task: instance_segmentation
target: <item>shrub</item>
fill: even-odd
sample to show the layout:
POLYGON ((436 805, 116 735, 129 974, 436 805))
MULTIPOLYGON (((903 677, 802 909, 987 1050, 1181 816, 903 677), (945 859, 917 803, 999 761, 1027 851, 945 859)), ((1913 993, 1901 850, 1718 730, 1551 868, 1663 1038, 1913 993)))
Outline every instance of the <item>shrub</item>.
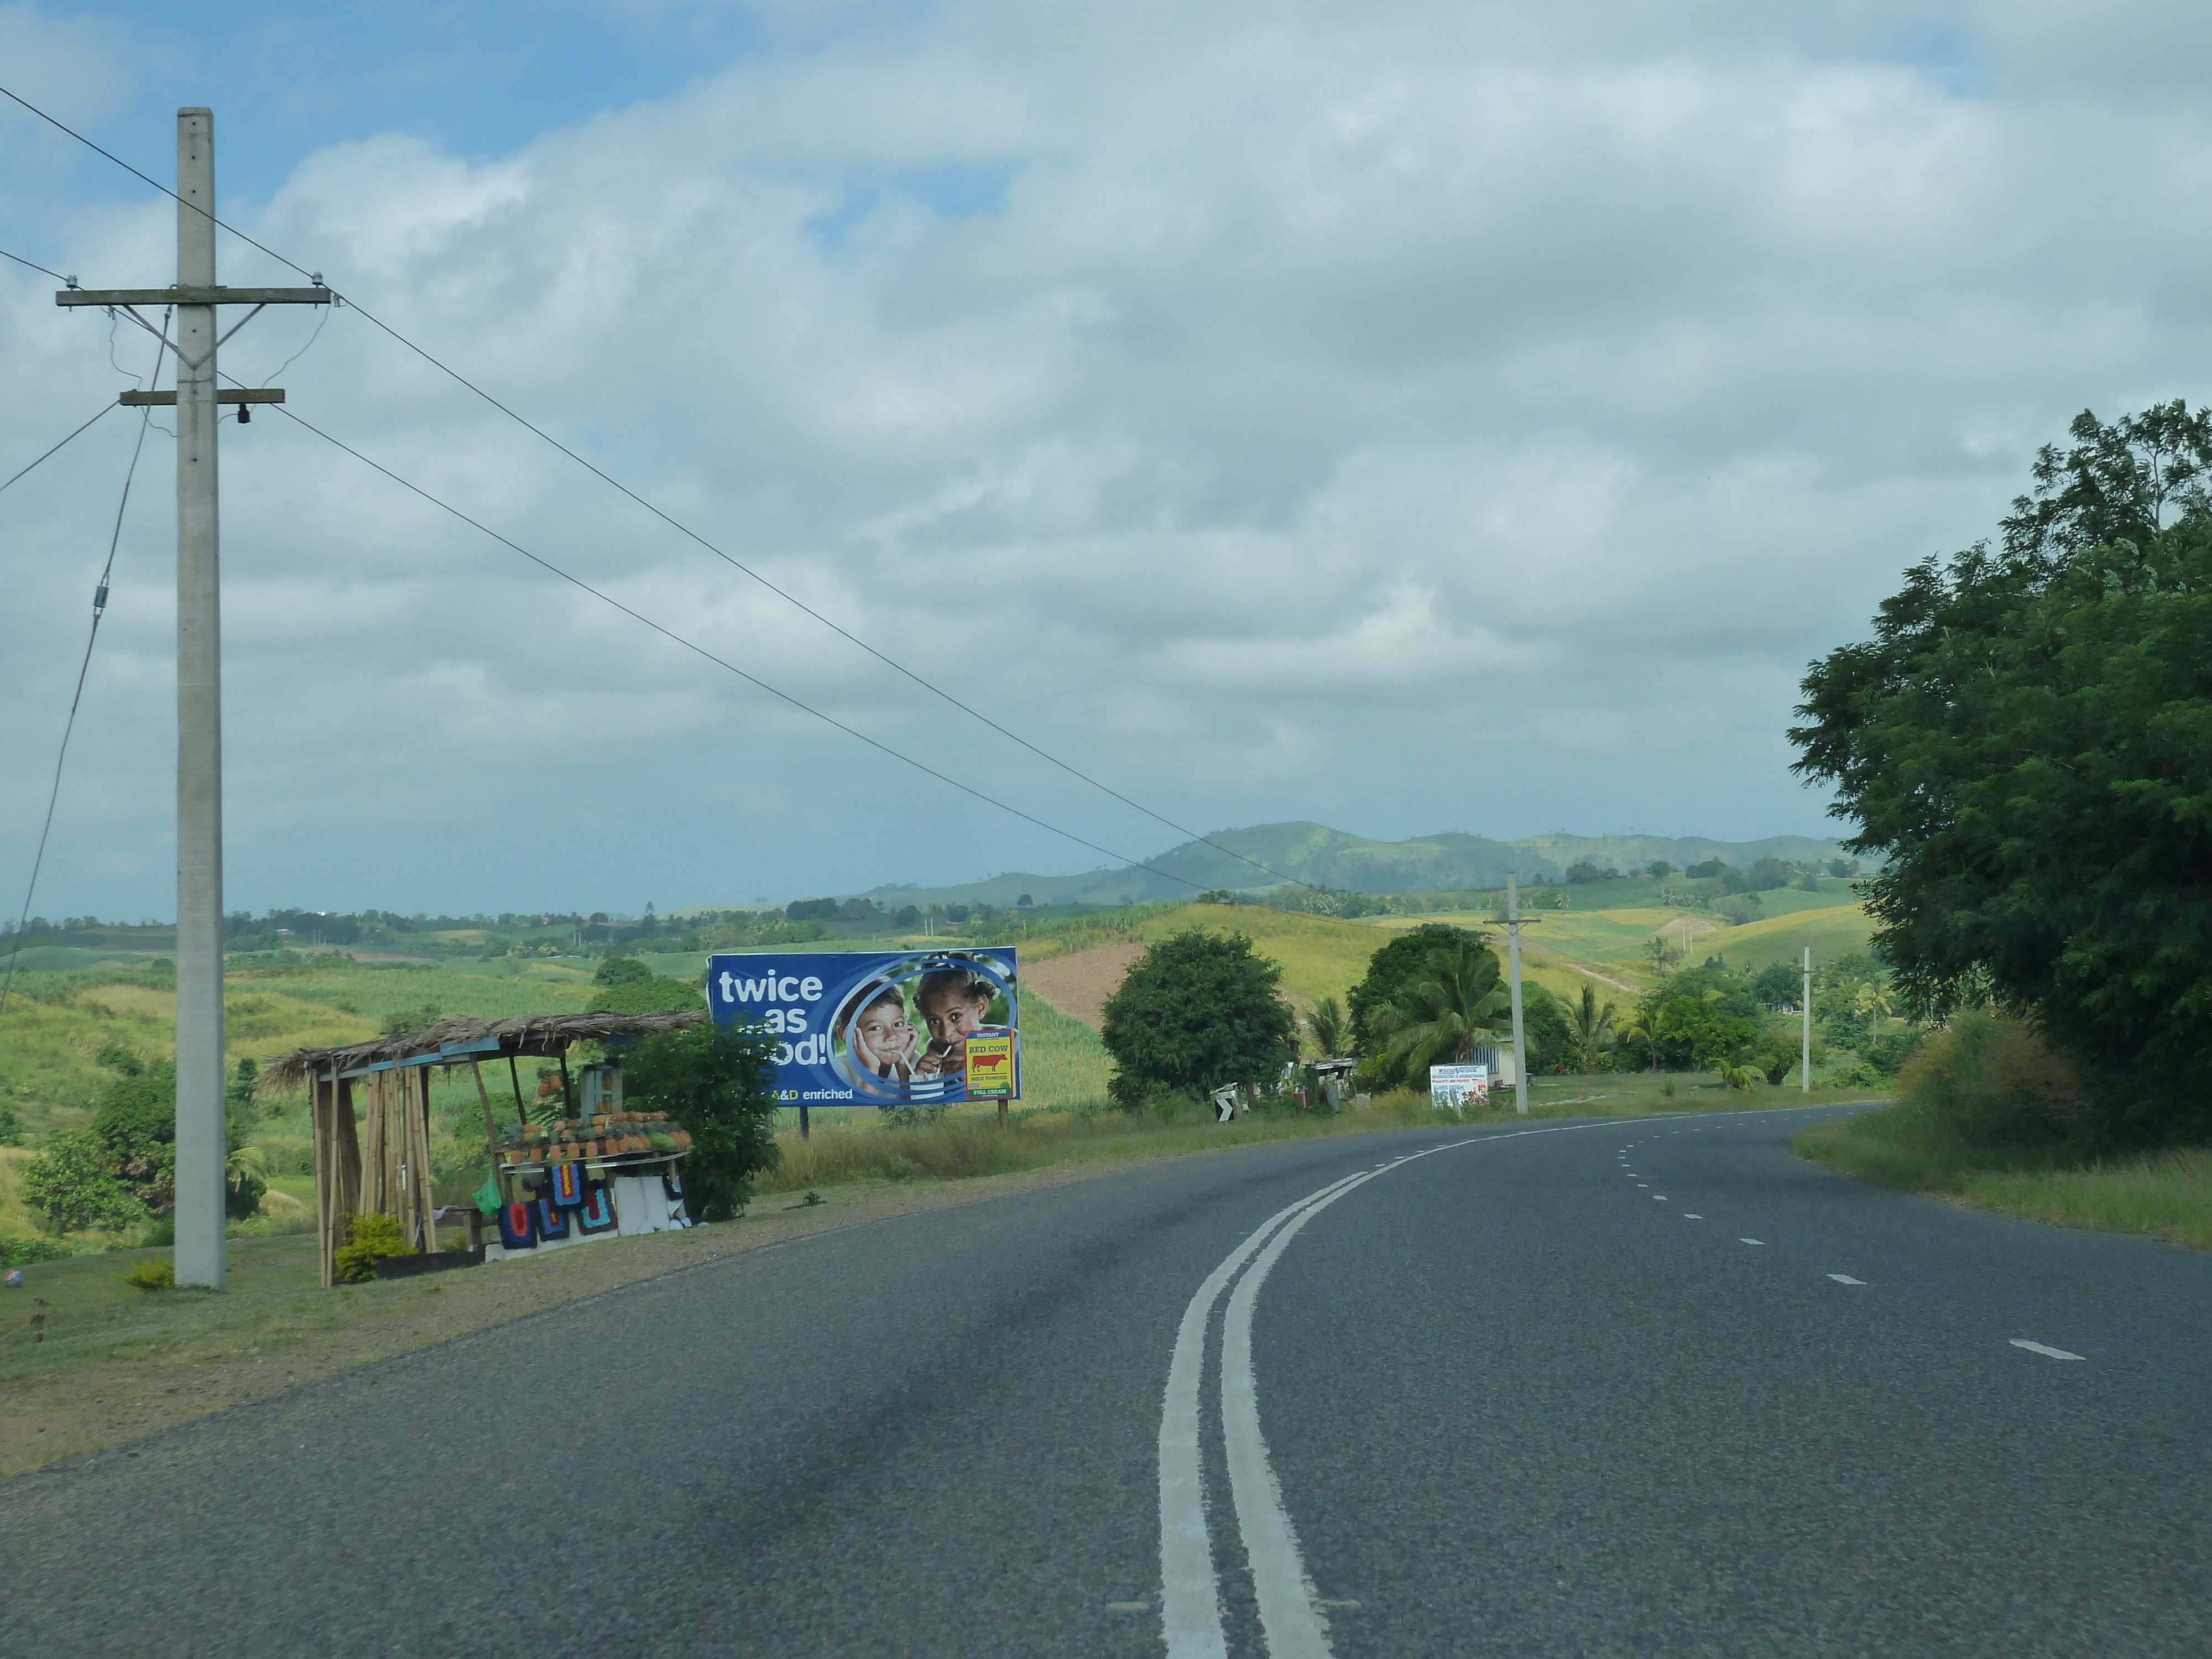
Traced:
POLYGON ((145 1291, 158 1291, 173 1288, 175 1282, 173 1262, 170 1257, 156 1256, 142 1261, 128 1273, 119 1275, 123 1282, 145 1291))
POLYGON ((12 1103, 0 1102, 0 1146, 17 1146, 22 1145, 22 1133, 19 1116, 12 1103))
POLYGON ((356 1216, 350 1226, 347 1243, 335 1253, 335 1276, 340 1282, 358 1283, 374 1279, 377 1261, 408 1253, 404 1231, 398 1218, 382 1214, 356 1216))
POLYGON ((71 1253, 69 1246, 60 1239, 31 1233, 9 1231, 0 1233, 0 1267, 16 1267, 40 1261, 66 1259, 71 1253))
POLYGON ((635 957, 610 957, 601 963, 594 975, 594 983, 601 987, 612 987, 649 982, 654 976, 649 966, 635 957))
POLYGON ((22 1166, 19 1188, 25 1201, 43 1212, 56 1234, 91 1227, 131 1226, 144 1218, 145 1209, 104 1165, 92 1134, 80 1131, 58 1131, 50 1135, 42 1152, 22 1166))
POLYGON ((2020 1020, 1979 1012, 1960 1014, 1914 1052, 1898 1076, 1899 1106, 1965 1145, 2069 1158, 2087 1158, 2099 1149, 2101 1112, 2096 1095, 2081 1069, 2020 1020))
POLYGON ((1885 1077, 1896 1075, 1924 1041, 1927 1033, 1917 1028, 1887 1033, 1871 1042, 1865 1049, 1865 1059, 1875 1070, 1885 1077))
POLYGON ((735 1028, 706 1023, 641 1040, 628 1049, 623 1059, 625 1099, 635 1109, 664 1110, 693 1138, 690 1153, 682 1164, 687 1210, 698 1221, 724 1220, 734 1217, 751 1196, 750 1176, 775 1166, 779 1155, 773 1133, 773 1038, 757 1027, 735 1028))

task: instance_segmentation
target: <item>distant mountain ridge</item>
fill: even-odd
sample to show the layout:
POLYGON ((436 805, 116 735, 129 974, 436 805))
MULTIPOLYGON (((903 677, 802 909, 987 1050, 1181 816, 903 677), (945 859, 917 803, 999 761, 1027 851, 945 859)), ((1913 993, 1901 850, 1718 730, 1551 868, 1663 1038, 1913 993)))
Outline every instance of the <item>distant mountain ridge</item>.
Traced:
POLYGON ((1510 870, 1525 884, 1559 882, 1571 865, 1583 860, 1627 872, 1662 859, 1680 868, 1717 857, 1743 869, 1764 856, 1791 861, 1844 856, 1835 842, 1786 835, 1745 842, 1642 835, 1581 836, 1558 832, 1506 842, 1459 832, 1446 832, 1394 842, 1370 840, 1316 823, 1300 822, 1224 830, 1172 849, 1143 866, 1055 877, 1014 872, 973 883, 945 887, 883 886, 862 895, 893 906, 907 903, 1012 904, 1024 893, 1039 904, 1146 902, 1191 896, 1194 888, 1254 892, 1279 884, 1282 877, 1320 887, 1376 895, 1501 888, 1510 870))

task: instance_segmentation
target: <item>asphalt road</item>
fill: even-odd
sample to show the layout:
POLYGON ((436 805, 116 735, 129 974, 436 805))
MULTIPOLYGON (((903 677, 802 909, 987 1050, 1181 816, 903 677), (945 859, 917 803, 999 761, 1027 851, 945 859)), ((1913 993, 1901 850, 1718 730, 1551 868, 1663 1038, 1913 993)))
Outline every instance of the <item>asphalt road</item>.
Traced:
POLYGON ((1082 1655, 1209 1656, 2201 1655, 2212 1650, 2209 1257, 2147 1242, 2040 1228, 1860 1186, 1792 1159, 1786 1138, 1814 1113, 1775 1113, 1348 1138, 1195 1158, 1030 1194, 869 1224, 737 1256, 376 1366, 0 1486, 0 1654, 32 1656, 1082 1655))

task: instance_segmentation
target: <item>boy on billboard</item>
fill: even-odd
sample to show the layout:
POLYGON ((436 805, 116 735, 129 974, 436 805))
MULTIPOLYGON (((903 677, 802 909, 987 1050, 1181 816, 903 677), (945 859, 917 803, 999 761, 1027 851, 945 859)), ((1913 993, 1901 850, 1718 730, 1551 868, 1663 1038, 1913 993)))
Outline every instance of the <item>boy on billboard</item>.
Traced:
POLYGON ((908 1015, 902 991, 895 985, 887 984, 854 1014, 846 1033, 848 1047, 857 1065, 873 1076, 901 1082, 911 1080, 915 1074, 916 1030, 908 1015))

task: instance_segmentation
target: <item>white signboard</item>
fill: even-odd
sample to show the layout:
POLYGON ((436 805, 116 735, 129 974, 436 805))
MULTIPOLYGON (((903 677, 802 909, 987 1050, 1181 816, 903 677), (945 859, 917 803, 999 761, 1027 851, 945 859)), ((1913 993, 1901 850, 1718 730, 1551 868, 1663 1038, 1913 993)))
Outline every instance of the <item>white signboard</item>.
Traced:
POLYGON ((1438 1065, 1429 1068, 1430 1090, 1433 1104, 1440 1109, 1448 1107, 1458 1114, 1469 1104, 1479 1109, 1486 1104, 1489 1085, 1489 1067, 1486 1065, 1438 1065))

